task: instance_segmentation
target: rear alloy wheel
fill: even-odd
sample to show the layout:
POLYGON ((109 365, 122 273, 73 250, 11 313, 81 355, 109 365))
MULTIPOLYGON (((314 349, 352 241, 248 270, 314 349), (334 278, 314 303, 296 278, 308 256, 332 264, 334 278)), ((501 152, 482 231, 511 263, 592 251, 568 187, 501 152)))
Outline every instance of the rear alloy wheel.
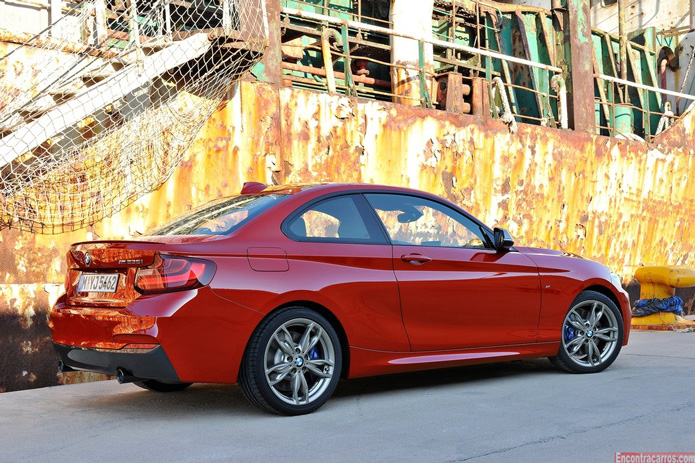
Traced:
POLYGON ((175 392, 184 390, 189 387, 193 383, 166 383, 155 380, 149 379, 148 380, 136 381, 134 383, 135 385, 144 389, 150 390, 158 392, 175 392))
POLYGON ((325 318, 316 312, 303 308, 289 308, 277 313, 259 326, 249 343, 241 368, 239 382, 244 394, 252 403, 265 410, 275 413, 287 415, 298 415, 313 412, 327 401, 335 390, 341 373, 342 363, 341 347, 335 330, 325 318))
POLYGON ((601 371, 610 366, 617 357, 622 345, 624 332, 622 316, 614 302, 604 295, 594 291, 584 291, 576 298, 563 321, 562 330, 562 340, 557 356, 549 358, 555 365, 567 371, 579 373, 593 373, 601 371))

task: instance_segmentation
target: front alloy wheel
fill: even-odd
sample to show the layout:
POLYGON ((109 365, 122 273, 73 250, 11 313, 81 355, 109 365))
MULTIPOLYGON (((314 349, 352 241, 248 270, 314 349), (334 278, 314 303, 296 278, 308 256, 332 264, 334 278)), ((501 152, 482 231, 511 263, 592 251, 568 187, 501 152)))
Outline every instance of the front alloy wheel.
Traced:
POLYGON ((332 395, 340 376, 342 362, 340 345, 336 332, 328 321, 319 314, 304 308, 290 308, 282 311, 262 323, 249 344, 241 369, 239 382, 246 397, 253 403, 261 408, 275 413, 293 415, 308 413, 320 407, 332 395))
POLYGON ((576 298, 563 321, 561 345, 557 356, 549 359, 557 366, 568 371, 580 373, 592 373, 601 371, 608 367, 616 358, 621 348, 623 339, 623 323, 621 314, 615 304, 608 298, 602 294, 592 291, 584 291, 576 298))

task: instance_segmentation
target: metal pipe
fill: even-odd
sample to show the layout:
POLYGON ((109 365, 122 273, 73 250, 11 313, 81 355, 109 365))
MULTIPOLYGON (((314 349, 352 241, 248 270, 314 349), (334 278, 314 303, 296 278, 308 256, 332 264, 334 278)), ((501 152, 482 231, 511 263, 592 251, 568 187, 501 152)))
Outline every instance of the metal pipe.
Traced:
POLYGON ((423 39, 407 34, 396 32, 391 29, 381 27, 318 14, 292 8, 282 7, 282 13, 317 21, 335 24, 344 25, 350 28, 358 29, 410 39, 417 41, 422 40, 427 43, 437 46, 480 55, 503 60, 514 63, 521 64, 536 68, 554 72, 561 73, 562 69, 558 67, 543 64, 512 56, 490 51, 444 41, 436 39, 431 39, 427 38, 423 39))
MULTIPOLYGON (((326 77, 326 73, 325 69, 314 67, 284 62, 283 61, 282 66, 283 69, 307 73, 324 77, 326 77)), ((386 88, 390 88, 392 84, 388 81, 382 80, 364 76, 355 75, 352 79, 356 82, 386 88)), ((345 79, 345 74, 334 70, 334 76, 340 79, 345 79)))
POLYGON ((352 64, 349 42, 348 27, 345 25, 341 25, 341 33, 343 42, 343 59, 345 75, 346 91, 347 96, 356 95, 354 87, 354 81, 351 68, 352 64))
POLYGON ((427 62, 424 44, 424 40, 418 40, 418 58, 420 94, 420 102, 421 106, 432 107, 432 104, 428 89, 427 88, 427 75, 426 70, 427 62))
POLYGON ((331 29, 325 26, 322 31, 321 38, 322 53, 327 85, 327 89, 329 93, 336 93, 336 86, 333 67, 333 63, 330 49, 329 36, 331 29))
POLYGON ((222 0, 222 4, 223 18, 222 22, 225 33, 228 34, 232 31, 232 8, 229 0, 222 0))
POLYGON ((103 0, 98 0, 94 2, 94 13, 95 15, 94 20, 95 36, 94 38, 96 46, 104 46, 108 37, 107 18, 107 11, 106 2, 103 0))
POLYGON ((681 93, 646 85, 633 82, 607 75, 603 74, 596 74, 593 76, 607 81, 625 85, 632 86, 636 88, 651 91, 658 93, 677 97, 695 101, 695 96, 687 94, 681 93))
MULTIPOLYGON (((16 2, 12 2, 22 5, 29 5, 38 7, 44 9, 49 9, 49 11, 52 7, 52 3, 48 1, 28 0, 16 0, 16 2)), ((50 10, 49 13, 50 15, 50 10)))
POLYGON ((172 29, 171 12, 171 8, 170 1, 165 1, 164 6, 165 28, 165 34, 168 39, 172 40, 172 29))
POLYGON ((139 30, 137 18, 138 17, 136 0, 129 0, 129 42, 139 48, 140 46, 139 34, 139 30))
POLYGON ((627 81, 627 42, 626 21, 625 17, 626 13, 626 0, 618 0, 618 9, 619 31, 619 42, 620 64, 620 78, 627 81))
POLYGON ((138 378, 134 377, 131 373, 124 369, 119 367, 117 370, 116 374, 118 383, 121 384, 129 383, 134 382, 138 380, 138 378))
POLYGON ((558 116, 560 120, 560 125, 562 129, 568 129, 567 93, 566 86, 564 79, 560 75, 556 75, 551 79, 550 83, 551 87, 557 94, 559 99, 558 102, 558 116))

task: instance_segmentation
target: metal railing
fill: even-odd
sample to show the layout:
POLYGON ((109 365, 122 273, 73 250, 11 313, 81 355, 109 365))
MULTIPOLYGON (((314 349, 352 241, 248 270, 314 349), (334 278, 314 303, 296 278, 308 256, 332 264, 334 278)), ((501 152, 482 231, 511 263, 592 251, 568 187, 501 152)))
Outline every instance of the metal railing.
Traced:
MULTIPOLYGON (((324 58, 320 65, 309 66, 297 63, 283 62, 284 78, 296 86, 325 91, 336 91, 353 96, 363 96, 386 100, 409 100, 413 103, 425 107, 436 107, 440 105, 433 94, 435 80, 446 73, 435 71, 447 66, 470 67, 470 63, 456 58, 457 54, 502 61, 507 66, 517 66, 518 70, 548 83, 563 72, 561 68, 489 50, 432 38, 423 38, 379 26, 292 8, 284 7, 281 13, 286 17, 314 22, 317 26, 314 30, 301 27, 301 35, 315 39, 302 45, 302 50, 324 58), (390 58, 390 39, 395 37, 415 41, 418 47, 418 65, 393 64, 390 58), (419 95, 414 96, 397 94, 390 78, 398 69, 417 77, 419 85, 419 95), (355 51, 352 46, 364 45, 388 55, 388 60, 355 51), (364 72, 370 64, 385 69, 380 76, 373 77, 364 72), (362 38, 365 34, 384 39, 380 42, 376 40, 366 43, 362 38), (432 62, 426 62, 426 50, 429 46, 434 50, 432 62), (336 38, 334 46, 328 51, 327 35, 336 38)), ((565 111, 557 92, 527 87, 508 81, 503 81, 504 92, 490 92, 487 96, 492 117, 511 116, 519 121, 545 125, 560 125, 559 113, 565 111), (519 111, 518 94, 526 92, 539 102, 540 116, 532 116, 519 111)), ((493 73, 490 77, 501 77, 493 73)), ((289 27, 285 20, 284 27, 289 27)))
MULTIPOLYGON (((489 116, 539 125, 567 127, 566 93, 560 67, 545 64, 483 48, 474 47, 435 38, 422 38, 381 26, 284 6, 282 13, 285 18, 299 19, 316 24, 316 28, 302 27, 301 35, 309 38, 301 49, 323 58, 310 64, 283 62, 284 79, 294 85, 307 88, 390 101, 404 101, 424 107, 441 108, 442 103, 436 98, 436 80, 446 74, 447 67, 470 69, 477 67, 477 72, 488 79, 489 116), (393 37, 417 42, 419 60, 417 64, 393 64, 390 54, 393 37), (399 71, 409 73, 419 90, 415 95, 397 94, 393 76, 399 71), (531 100, 538 109, 531 114, 523 112, 526 108, 523 103, 531 100), (504 71, 494 71, 493 60, 499 60, 504 71), (431 61, 426 59, 428 47, 433 50, 431 61), (544 85, 524 85, 524 80, 540 83, 544 85), (514 79, 520 74, 526 75, 527 79, 514 79)), ((695 102, 695 96, 621 79, 603 74, 595 74, 595 82, 604 92, 595 100, 597 133, 612 136, 624 135, 628 138, 650 140, 680 117, 672 113, 665 101, 666 96, 695 102)))
POLYGON ((642 139, 649 141, 681 117, 669 110, 670 103, 660 96, 670 96, 695 102, 695 96, 638 83, 603 74, 595 74, 596 83, 600 86, 604 83, 608 90, 605 97, 596 99, 596 109, 599 113, 597 120, 597 130, 608 136, 622 136, 633 139, 642 139), (661 98, 660 111, 652 111, 648 103, 650 98, 661 98), (639 106, 632 104, 627 96, 627 92, 634 92, 639 100, 646 103, 639 106), (616 102, 622 98, 622 103, 616 102), (641 115, 639 119, 634 116, 641 115))
POLYGON ((314 10, 314 13, 322 14, 326 16, 348 18, 359 23, 370 23, 387 28, 392 26, 387 10, 385 15, 377 15, 374 10, 379 8, 384 4, 387 8, 390 4, 390 0, 381 2, 372 0, 351 0, 349 8, 341 5, 330 0, 282 0, 281 4, 282 8, 299 9, 306 11, 314 10))

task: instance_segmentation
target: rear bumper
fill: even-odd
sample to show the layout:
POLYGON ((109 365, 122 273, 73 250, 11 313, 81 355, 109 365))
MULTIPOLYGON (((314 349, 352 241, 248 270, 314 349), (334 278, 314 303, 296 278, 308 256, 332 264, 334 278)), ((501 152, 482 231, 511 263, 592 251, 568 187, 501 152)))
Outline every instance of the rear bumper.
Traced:
POLYGON ((64 363, 71 368, 113 374, 119 366, 135 376, 150 379, 196 383, 235 383, 247 340, 264 315, 218 296, 208 287, 198 289, 139 297, 126 307, 112 307, 67 306, 65 296, 58 299, 50 314, 49 320, 53 341, 64 363), (154 364, 165 364, 166 368, 149 366, 150 362, 154 364))
POLYGON ((93 371, 110 375, 116 375, 117 369, 121 368, 136 378, 178 382, 179 378, 168 357, 161 346, 157 346, 151 349, 129 349, 125 351, 76 347, 53 342, 53 346, 65 365, 75 370, 93 371))

